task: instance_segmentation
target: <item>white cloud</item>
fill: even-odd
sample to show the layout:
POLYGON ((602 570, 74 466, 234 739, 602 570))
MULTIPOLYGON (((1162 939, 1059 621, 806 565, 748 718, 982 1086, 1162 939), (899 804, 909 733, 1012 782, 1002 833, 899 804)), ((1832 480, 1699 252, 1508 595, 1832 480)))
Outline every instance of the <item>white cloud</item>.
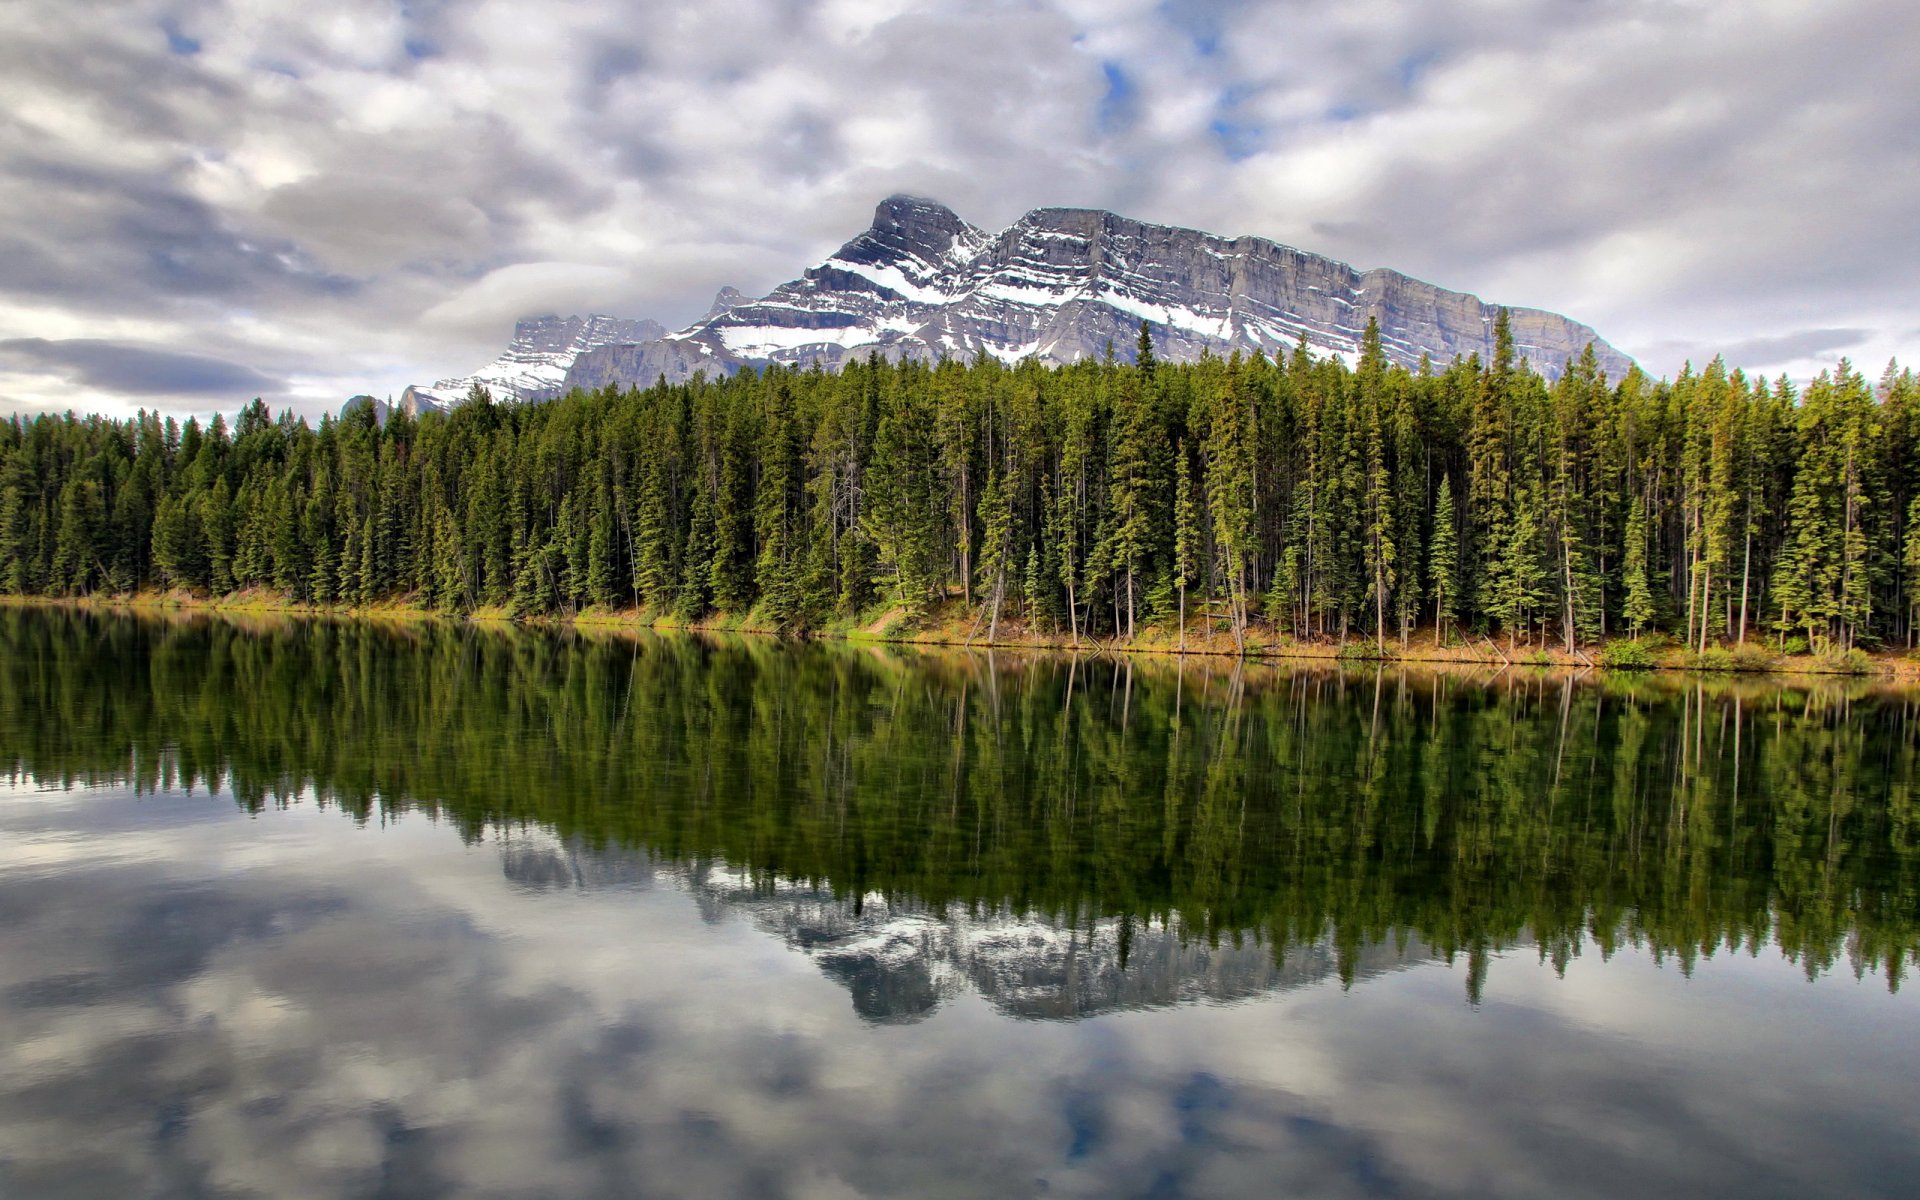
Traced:
MULTIPOLYGON (((1851 351, 1869 365, 1900 349, 1920 297, 1909 266, 1920 243, 1920 175, 1913 170, 1920 92, 1901 86, 1920 11, 1885 0, 1833 4, 1515 3, 1080 3, 729 0, 698 6, 591 1, 398 6, 374 0, 300 7, 257 0, 137 0, 83 7, 24 0, 0 12, 0 207, 0 337, 110 337, 110 327, 289 380, 289 396, 392 392, 490 358, 524 312, 605 308, 676 323, 696 315, 721 283, 764 291, 858 232, 879 197, 897 189, 935 195, 984 226, 1042 205, 1087 204, 1218 232, 1259 234, 1502 301, 1567 311, 1663 373, 1711 346, 1799 352, 1819 330, 1863 330, 1851 351)), ((14 403, 122 409, 135 400, 68 376, 7 378, 14 403)), ((1805 356, 1747 364, 1762 371, 1811 369, 1805 356)))

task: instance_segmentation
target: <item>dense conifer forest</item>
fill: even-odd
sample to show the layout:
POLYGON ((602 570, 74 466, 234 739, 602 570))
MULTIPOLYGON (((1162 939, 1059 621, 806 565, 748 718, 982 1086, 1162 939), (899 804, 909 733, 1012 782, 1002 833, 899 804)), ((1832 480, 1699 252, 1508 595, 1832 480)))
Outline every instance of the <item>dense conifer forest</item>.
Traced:
POLYGON ((1493 357, 1408 369, 1388 364, 1370 327, 1355 365, 1308 354, 1156 363, 1148 329, 1130 353, 1069 365, 856 361, 837 373, 779 369, 505 406, 479 392, 448 414, 382 416, 366 401, 315 427, 253 401, 233 423, 56 416, 0 422, 0 593, 81 597, 168 588, 213 595, 265 588, 305 604, 358 605, 399 598, 442 610, 500 609, 517 616, 634 608, 687 620, 732 613, 794 631, 891 610, 911 618, 956 608, 990 639, 1011 623, 1064 640, 1200 628, 1241 639, 1256 623, 1284 636, 1405 643, 1416 628, 1568 647, 1659 630, 1693 647, 1765 639, 1798 651, 1912 646, 1920 613, 1920 382, 1891 366, 1875 386, 1845 361, 1804 387, 1749 377, 1718 360, 1669 380, 1603 377, 1590 352, 1550 379, 1517 355, 1503 314, 1493 357))

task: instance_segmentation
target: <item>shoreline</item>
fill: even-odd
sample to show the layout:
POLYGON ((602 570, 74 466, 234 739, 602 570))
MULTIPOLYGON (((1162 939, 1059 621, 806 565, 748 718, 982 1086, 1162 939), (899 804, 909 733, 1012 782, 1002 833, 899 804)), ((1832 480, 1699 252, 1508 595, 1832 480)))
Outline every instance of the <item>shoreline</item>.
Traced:
MULTIPOLYGON (((364 606, 303 604, 272 593, 252 592, 217 598, 168 592, 86 597, 0 596, 0 606, 106 611, 339 619, 384 622, 466 622, 471 624, 748 634, 762 637, 987 650, 1312 662, 1350 666, 1395 663, 1477 669, 1531 668, 1629 675, 1655 673, 1852 677, 1920 681, 1920 658, 1885 653, 1866 655, 1863 669, 1838 667, 1814 655, 1781 656, 1749 641, 1771 657, 1765 666, 1709 667, 1686 661, 1688 652, 1661 638, 1645 666, 1609 666, 1598 660, 1601 647, 1584 647, 1574 656, 1557 647, 1523 646, 1510 653, 1491 638, 1454 646, 1438 645, 1431 629, 1422 629, 1405 648, 1362 641, 1330 642, 1278 639, 1265 629, 1250 630, 1243 649, 1230 636, 1189 634, 1184 646, 1168 631, 1156 629, 1130 641, 1062 638, 1052 635, 1027 635, 1016 622, 1004 622, 999 639, 989 642, 963 619, 933 620, 905 629, 899 613, 890 610, 861 621, 844 619, 798 636, 754 623, 752 617, 717 616, 692 623, 635 609, 612 611, 589 609, 572 614, 516 619, 497 607, 454 614, 400 601, 364 606)), ((1712 647, 1727 655, 1736 647, 1712 647)))

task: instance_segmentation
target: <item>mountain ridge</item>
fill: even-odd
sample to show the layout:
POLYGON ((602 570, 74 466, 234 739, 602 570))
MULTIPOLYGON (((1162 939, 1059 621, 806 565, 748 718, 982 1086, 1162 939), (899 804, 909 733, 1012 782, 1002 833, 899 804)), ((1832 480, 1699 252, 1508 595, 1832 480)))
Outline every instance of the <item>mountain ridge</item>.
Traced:
MULTIPOLYGON (((1408 367, 1491 353, 1496 306, 1388 268, 1364 269, 1255 235, 1226 236, 1128 218, 1102 209, 1036 207, 998 233, 975 227, 939 201, 900 193, 879 202, 870 225, 821 262, 755 300, 724 288, 709 311, 684 329, 647 338, 601 338, 571 354, 556 385, 541 374, 538 388, 511 390, 521 400, 579 388, 652 384, 775 364, 837 368, 856 357, 936 359, 984 354, 1012 363, 1031 355, 1053 365, 1104 355, 1109 345, 1129 357, 1142 320, 1149 324, 1158 356, 1176 362, 1237 352, 1282 356, 1303 341, 1311 351, 1355 362, 1367 322, 1377 320, 1386 357, 1408 367)), ((1592 343, 1602 370, 1617 379, 1635 364, 1585 324, 1543 309, 1508 307, 1516 349, 1549 377, 1592 343)), ((443 403, 448 397, 439 385, 424 392, 443 403)))
POLYGON ((467 376, 443 379, 428 387, 413 385, 404 390, 399 406, 411 413, 447 407, 461 402, 476 383, 500 398, 531 402, 555 398, 565 392, 566 373, 580 354, 601 345, 638 343, 659 338, 668 331, 652 319, 628 319, 599 314, 561 316, 551 313, 519 319, 510 346, 494 361, 467 376))

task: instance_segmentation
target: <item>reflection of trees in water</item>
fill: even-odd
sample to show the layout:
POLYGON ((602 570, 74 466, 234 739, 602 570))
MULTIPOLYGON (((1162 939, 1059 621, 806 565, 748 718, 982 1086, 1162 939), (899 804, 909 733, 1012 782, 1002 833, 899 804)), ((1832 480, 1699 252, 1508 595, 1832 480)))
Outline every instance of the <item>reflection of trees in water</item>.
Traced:
POLYGON ((1400 936, 1473 963, 1528 936, 1553 960, 1633 942, 1690 964, 1715 948, 1777 943, 1814 973, 1841 962, 1897 978, 1916 951, 1915 698, 1862 684, 1660 678, 1588 679, 1510 672, 1487 678, 1035 656, 901 655, 843 647, 647 636, 601 640, 464 627, 294 623, 244 631, 218 621, 162 623, 10 609, 0 613, 0 759, 40 778, 128 777, 143 788, 220 778, 253 809, 311 790, 363 820, 421 809, 469 834, 504 826, 541 826, 585 846, 639 847, 670 863, 734 863, 750 889, 798 888, 863 910, 871 896, 904 913, 1037 913, 1051 930, 1178 930, 1180 945, 1328 946, 1337 963, 1400 936))

